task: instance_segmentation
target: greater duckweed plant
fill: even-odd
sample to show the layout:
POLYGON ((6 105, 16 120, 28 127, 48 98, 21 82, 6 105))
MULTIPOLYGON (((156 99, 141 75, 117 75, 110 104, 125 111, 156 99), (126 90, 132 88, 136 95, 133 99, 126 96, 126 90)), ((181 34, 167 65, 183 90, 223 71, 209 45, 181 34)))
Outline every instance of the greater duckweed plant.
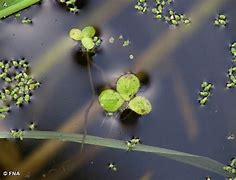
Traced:
POLYGON ((66 6, 69 11, 73 13, 78 13, 79 11, 79 10, 76 4, 77 2, 77 0, 58 0, 59 2, 66 6))
POLYGON ((8 16, 9 16, 22 10, 31 6, 41 1, 39 0, 0 0, 0 19, 5 18, 8 16))
POLYGON ((221 14, 220 14, 215 18, 214 23, 214 25, 224 27, 228 24, 228 20, 226 16, 227 15, 221 14))
POLYGON ((149 100, 144 97, 140 96, 135 96, 138 91, 139 91, 140 87, 140 82, 137 76, 133 74, 128 73, 128 74, 123 75, 117 80, 116 85, 116 90, 110 89, 106 89, 101 92, 99 96, 99 102, 101 106, 106 112, 111 113, 121 110, 121 111, 128 108, 133 111, 140 115, 146 115, 150 113, 152 109, 151 102, 150 104, 149 100))
POLYGON ((41 84, 38 82, 30 76, 29 71, 29 64, 26 60, 22 59, 7 61, 0 60, 0 79, 4 81, 4 86, 0 93, 1 106, 0 107, 0 115, 1 119, 5 118, 6 114, 10 109, 11 102, 13 102, 18 106, 20 106, 24 104, 28 104, 30 102, 31 96, 34 90, 38 88, 41 84))
POLYGON ((81 30, 77 28, 74 28, 70 30, 69 34, 70 38, 81 43, 82 47, 82 51, 89 52, 87 51, 92 51, 96 48, 100 46, 102 41, 98 36, 95 36, 96 32, 95 28, 91 26, 87 26, 81 30))
POLYGON ((205 106, 209 99, 209 97, 211 94, 211 92, 214 86, 212 83, 206 82, 202 82, 201 87, 201 91, 199 93, 199 103, 201 106, 205 106))

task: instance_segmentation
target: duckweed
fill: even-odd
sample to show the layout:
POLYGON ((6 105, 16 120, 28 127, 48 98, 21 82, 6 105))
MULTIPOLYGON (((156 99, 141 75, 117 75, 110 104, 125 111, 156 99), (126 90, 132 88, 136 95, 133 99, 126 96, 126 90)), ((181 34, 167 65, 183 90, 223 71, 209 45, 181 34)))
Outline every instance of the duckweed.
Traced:
POLYGON ((65 5, 70 12, 74 13, 78 13, 79 11, 78 7, 76 5, 77 0, 58 0, 60 3, 65 5))
POLYGON ((95 36, 96 32, 95 28, 91 26, 87 26, 81 31, 80 29, 76 28, 72 28, 69 33, 70 38, 76 41, 78 41, 80 42, 82 46, 82 50, 89 51, 94 50, 95 48, 100 46, 102 41, 99 37, 95 36))
POLYGON ((168 15, 164 17, 165 21, 172 25, 176 26, 180 24, 181 23, 185 24, 189 24, 191 22, 190 20, 186 15, 182 14, 178 14, 174 11, 173 10, 169 10, 168 13, 168 15))
POLYGON ((212 83, 206 82, 202 82, 201 87, 201 91, 199 93, 199 102, 201 106, 202 106, 206 105, 207 101, 208 103, 209 97, 211 94, 211 92, 214 86, 212 83))
POLYGON ((233 175, 233 177, 230 177, 234 180, 236 180, 236 158, 232 158, 229 164, 223 167, 224 170, 229 173, 233 175))
POLYGON ((133 74, 126 74, 122 76, 118 79, 118 80, 116 84, 116 89, 119 94, 120 94, 123 99, 127 101, 131 100, 131 99, 138 91, 140 87, 140 82, 138 78, 133 74))
POLYGON ((142 13, 146 13, 148 10, 148 5, 146 1, 147 0, 137 0, 137 2, 134 7, 136 10, 142 13))
POLYGON ((236 42, 232 43, 230 46, 230 50, 234 58, 236 58, 236 42))
POLYGON ((182 23, 183 24, 187 24, 191 23, 191 21, 186 15, 177 13, 174 10, 170 9, 165 14, 165 10, 167 7, 168 6, 173 3, 173 0, 154 0, 155 4, 155 8, 152 9, 152 13, 154 14, 155 19, 159 20, 163 20, 167 22, 168 24, 176 26, 182 23))
POLYGON ((225 27, 227 25, 228 21, 226 15, 220 14, 215 18, 214 23, 214 25, 219 26, 225 27))
POLYGON ((32 24, 33 22, 30 18, 24 17, 21 22, 23 23, 21 24, 32 24))
POLYGON ((26 60, 22 59, 17 59, 19 60, 13 60, 6 62, 2 60, 0 60, 0 79, 4 81, 5 82, 5 86, 0 92, 0 101, 1 99, 3 105, 1 107, 0 105, 1 111, 0 111, 2 119, 3 118, 5 118, 7 112, 9 112, 10 107, 6 106, 5 105, 5 104, 9 104, 9 102, 15 102, 16 105, 19 106, 25 103, 29 103, 31 98, 31 95, 35 89, 37 89, 40 85, 40 83, 35 80, 28 74, 29 70, 29 64, 26 60))
POLYGON ((136 145, 141 143, 140 138, 137 137, 133 137, 132 139, 125 142, 127 146, 127 151, 132 151, 135 147, 136 145))
POLYGON ((131 40, 125 40, 123 43, 123 47, 129 46, 131 42, 129 41, 131 40))
POLYGON ((108 165, 108 169, 112 170, 113 171, 117 171, 118 170, 116 165, 113 163, 109 163, 108 165))
POLYGON ((23 140, 24 132, 23 130, 10 130, 10 132, 13 138, 17 138, 21 140, 23 140))
POLYGON ((232 66, 234 67, 229 68, 228 73, 228 81, 226 85, 227 88, 234 88, 236 85, 236 75, 235 77, 236 70, 236 66, 232 66))
POLYGON ((116 91, 112 89, 107 89, 101 92, 99 96, 99 102, 102 108, 109 113, 110 112, 115 112, 119 110, 123 107, 128 108, 133 111, 140 115, 146 115, 151 112, 152 107, 150 103, 146 98, 139 96, 134 97, 140 88, 140 82, 138 78, 133 74, 128 73, 128 74, 123 75, 117 80, 116 85, 116 91))
POLYGON ((99 101, 101 106, 105 111, 110 112, 115 112, 120 109, 124 102, 123 98, 121 97, 119 93, 114 90, 110 89, 107 89, 103 91, 102 92, 99 96, 99 101))

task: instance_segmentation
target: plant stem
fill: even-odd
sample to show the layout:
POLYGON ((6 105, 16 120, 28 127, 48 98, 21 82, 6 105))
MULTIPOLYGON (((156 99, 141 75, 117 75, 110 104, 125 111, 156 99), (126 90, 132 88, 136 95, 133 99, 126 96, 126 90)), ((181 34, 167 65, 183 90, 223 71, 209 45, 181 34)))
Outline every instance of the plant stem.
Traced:
MULTIPOLYGON (((133 151, 137 151, 150 153, 154 153, 167 158, 171 159, 191 165, 200 168, 228 177, 232 176, 233 175, 228 173, 223 170, 224 164, 221 163, 206 157, 190 154, 172 150, 140 144, 137 144, 133 150, 133 151)), ((85 136, 87 137, 83 140, 84 136, 83 134, 67 133, 62 132, 44 131, 23 131, 23 138, 26 139, 39 139, 43 140, 48 139, 53 139, 72 142, 81 143, 92 145, 107 147, 112 148, 124 150, 127 150, 127 146, 125 142, 124 141, 106 138, 99 137, 88 135, 85 136)), ((10 132, 0 132, 0 139, 10 138, 14 138, 10 132)))
POLYGON ((41 0, 21 0, 21 1, 7 7, 2 10, 0 10, 0 19, 4 17, 6 17, 15 13, 32 5, 39 2, 41 0))

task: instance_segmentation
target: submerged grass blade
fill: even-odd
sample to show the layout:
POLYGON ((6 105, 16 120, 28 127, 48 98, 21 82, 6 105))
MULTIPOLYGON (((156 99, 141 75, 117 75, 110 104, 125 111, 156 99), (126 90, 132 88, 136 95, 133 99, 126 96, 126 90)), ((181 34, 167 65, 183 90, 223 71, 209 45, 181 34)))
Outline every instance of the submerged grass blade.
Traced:
MULTIPOLYGON (((227 173, 223 170, 224 164, 221 163, 206 157, 190 154, 172 150, 156 147, 139 144, 132 150, 137 151, 150 153, 154 153, 167 158, 171 159, 191 165, 200 168, 201 168, 227 177, 231 175, 227 173)), ((48 131, 24 131, 23 136, 24 139, 55 139, 63 141, 75 142, 80 143, 82 142, 85 144, 100 146, 118 149, 127 150, 127 146, 125 142, 124 141, 112 139, 93 136, 87 135, 83 142, 83 135, 83 134, 68 133, 48 131)), ((9 138, 14 138, 10 132, 0 132, 0 139, 9 138)))
POLYGON ((6 17, 15 13, 32 5, 39 2, 41 0, 0 0, 0 19, 3 19, 1 18, 6 17))

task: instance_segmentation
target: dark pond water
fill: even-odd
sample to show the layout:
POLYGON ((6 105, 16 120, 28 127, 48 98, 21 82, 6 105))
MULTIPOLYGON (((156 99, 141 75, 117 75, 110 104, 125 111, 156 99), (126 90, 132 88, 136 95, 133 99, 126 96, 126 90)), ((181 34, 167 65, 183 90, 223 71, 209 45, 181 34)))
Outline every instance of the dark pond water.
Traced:
MULTIPOLYGON (((90 24, 97 27, 103 40, 101 51, 93 57, 93 62, 102 69, 102 72, 93 65, 92 74, 94 85, 98 92, 106 85, 103 75, 108 79, 115 79, 130 69, 154 42, 156 38, 163 39, 164 34, 171 29, 167 24, 154 20, 151 13, 144 15, 137 13, 133 7, 136 1, 98 0, 86 0, 77 16, 69 13, 54 0, 44 0, 40 5, 36 5, 22 12, 22 17, 26 16, 33 20, 33 25, 23 25, 20 21, 12 16, 0 22, 0 58, 5 59, 24 57, 30 61, 35 71, 42 66, 45 71, 36 77, 43 84, 34 94, 31 105, 20 108, 14 107, 6 120, 0 122, 0 126, 8 129, 13 128, 26 129, 29 122, 36 122, 38 130, 57 130, 65 124, 74 114, 79 112, 90 100, 92 96, 87 68, 84 64, 85 59, 78 54, 78 45, 69 39, 68 32, 71 28, 80 25, 80 27, 90 24), (131 45, 127 47, 122 47, 122 40, 117 40, 120 34, 131 41, 131 45), (53 51, 51 58, 41 58, 57 44, 59 51, 53 51), (44 68, 44 64, 50 62, 54 57, 55 63, 51 68, 44 68), (111 36, 116 40, 111 45, 108 41, 111 36), (134 54, 134 60, 129 59, 130 54, 134 54)), ((224 88, 227 81, 227 70, 231 65, 231 57, 228 47, 231 42, 236 41, 236 1, 228 0, 222 7, 211 14, 192 35, 182 41, 177 47, 161 57, 162 63, 145 72, 147 79, 144 83, 140 93, 149 98, 153 106, 153 110, 149 115, 133 120, 129 116, 127 120, 133 123, 124 123, 119 120, 118 116, 108 117, 100 110, 90 117, 87 127, 88 134, 127 140, 134 136, 139 136, 144 144, 152 145, 209 157, 218 161, 225 163, 236 154, 236 140, 228 140, 227 135, 236 134, 235 108, 236 104, 236 89, 228 90, 224 88), (215 84, 212 97, 206 107, 200 107, 197 100, 200 84, 204 79, 215 84), (226 28, 217 28, 212 25, 212 21, 218 12, 223 12, 228 16, 230 23, 226 28)), ((158 155, 133 152, 129 153, 123 151, 111 149, 103 149, 92 146, 85 146, 81 155, 79 144, 68 143, 51 154, 33 175, 29 166, 24 177, 32 179, 109 179, 152 179, 173 180, 194 179, 198 180, 210 176, 214 179, 225 179, 216 174, 157 156, 158 155), (109 171, 106 165, 114 161, 118 168, 117 172, 109 171)), ((40 148, 44 142, 33 140, 24 140, 23 142, 15 141, 22 160, 16 160, 16 167, 22 167, 30 154, 40 148)), ((197 0, 180 0, 175 2, 174 7, 177 11, 188 12, 195 4, 205 2, 197 0)), ((82 117, 70 125, 78 132, 83 133, 83 114, 82 117)), ((43 159, 44 154, 38 153, 39 159, 43 159)), ((144 65, 149 63, 148 56, 144 65)), ((37 159, 32 164, 38 164, 37 159)), ((1 170, 5 168, 0 166, 1 170)))

